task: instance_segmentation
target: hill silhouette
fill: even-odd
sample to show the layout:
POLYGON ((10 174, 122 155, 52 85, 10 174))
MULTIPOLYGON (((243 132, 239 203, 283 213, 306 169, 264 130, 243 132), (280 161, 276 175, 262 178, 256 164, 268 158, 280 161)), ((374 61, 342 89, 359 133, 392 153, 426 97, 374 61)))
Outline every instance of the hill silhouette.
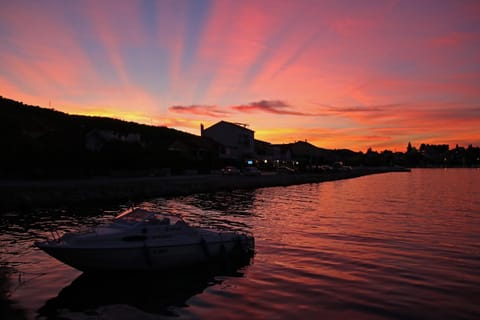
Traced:
POLYGON ((151 126, 104 117, 71 115, 58 111, 25 104, 0 96, 0 148, 2 155, 0 162, 0 178, 49 178, 78 177, 104 175, 137 175, 160 174, 164 168, 178 172, 185 168, 206 169, 215 161, 207 150, 214 143, 198 136, 165 127, 151 126), (191 157, 184 149, 170 147, 180 142, 184 145, 191 145, 206 151, 202 158, 191 157))

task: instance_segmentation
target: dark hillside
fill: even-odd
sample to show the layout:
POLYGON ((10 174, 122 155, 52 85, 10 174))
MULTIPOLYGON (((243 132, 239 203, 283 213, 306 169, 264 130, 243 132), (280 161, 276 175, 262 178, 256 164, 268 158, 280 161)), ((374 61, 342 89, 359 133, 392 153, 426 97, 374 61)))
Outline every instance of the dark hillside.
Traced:
POLYGON ((178 172, 182 170, 180 164, 188 161, 190 169, 205 169, 206 163, 211 164, 213 155, 204 150, 204 158, 189 159, 188 150, 171 150, 170 146, 178 141, 196 141, 196 148, 204 149, 212 145, 200 137, 164 127, 150 126, 108 118, 71 115, 54 110, 28 105, 8 99, 0 97, 0 148, 1 152, 0 169, 0 178, 56 178, 79 177, 102 175, 153 175, 167 172, 165 168, 178 172))

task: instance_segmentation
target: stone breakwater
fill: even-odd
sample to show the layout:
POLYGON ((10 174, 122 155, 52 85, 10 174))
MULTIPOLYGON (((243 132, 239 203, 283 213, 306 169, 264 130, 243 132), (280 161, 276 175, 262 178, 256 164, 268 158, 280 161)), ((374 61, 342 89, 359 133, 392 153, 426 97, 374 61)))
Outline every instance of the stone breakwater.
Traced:
POLYGON ((404 172, 410 170, 399 168, 376 168, 356 168, 346 171, 322 173, 309 173, 285 175, 281 174, 267 174, 259 176, 244 176, 202 175, 182 176, 119 178, 99 178, 72 180, 36 181, 0 181, 0 210, 25 209, 36 207, 49 207, 83 205, 91 205, 97 203, 110 203, 130 201, 138 201, 158 197, 167 197, 209 192, 239 189, 252 189, 256 188, 302 184, 353 178, 365 175, 399 171, 404 172))

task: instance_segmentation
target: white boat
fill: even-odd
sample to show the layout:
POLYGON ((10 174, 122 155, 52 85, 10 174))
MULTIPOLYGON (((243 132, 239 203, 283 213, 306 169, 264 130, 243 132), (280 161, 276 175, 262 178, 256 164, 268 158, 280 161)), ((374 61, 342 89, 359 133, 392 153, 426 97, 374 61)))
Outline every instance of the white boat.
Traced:
POLYGON ((254 248, 254 238, 250 235, 233 232, 226 232, 205 228, 192 227, 178 216, 135 208, 119 215, 109 224, 102 225, 88 231, 75 233, 68 233, 56 239, 34 243, 37 247, 64 263, 82 271, 120 271, 153 270, 187 267, 197 264, 207 263, 217 259, 227 259, 234 256, 252 256, 254 248))

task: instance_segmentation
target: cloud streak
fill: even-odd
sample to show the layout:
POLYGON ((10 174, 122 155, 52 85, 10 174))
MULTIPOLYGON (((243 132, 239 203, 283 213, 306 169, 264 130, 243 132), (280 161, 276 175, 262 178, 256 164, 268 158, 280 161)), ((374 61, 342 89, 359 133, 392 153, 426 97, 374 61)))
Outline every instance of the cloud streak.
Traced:
POLYGON ((248 103, 249 104, 235 105, 226 107, 222 107, 211 105, 200 105, 180 106, 178 105, 169 107, 169 111, 176 113, 191 114, 200 115, 218 118, 228 116, 234 111, 242 113, 268 113, 278 115, 308 116, 312 114, 297 111, 291 106, 285 102, 280 100, 260 100, 260 101, 248 103))
POLYGON ((169 111, 176 113, 204 116, 219 118, 224 117, 229 115, 229 112, 220 108, 216 106, 194 105, 188 106, 173 106, 169 107, 169 111))
POLYGON ((288 104, 280 100, 261 100, 257 102, 253 102, 245 105, 241 105, 231 106, 231 109, 241 112, 249 113, 253 113, 260 112, 281 115, 305 116, 309 116, 309 114, 302 112, 296 111, 288 104))

